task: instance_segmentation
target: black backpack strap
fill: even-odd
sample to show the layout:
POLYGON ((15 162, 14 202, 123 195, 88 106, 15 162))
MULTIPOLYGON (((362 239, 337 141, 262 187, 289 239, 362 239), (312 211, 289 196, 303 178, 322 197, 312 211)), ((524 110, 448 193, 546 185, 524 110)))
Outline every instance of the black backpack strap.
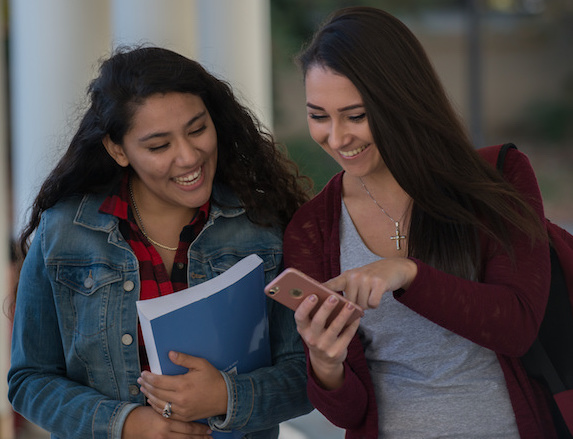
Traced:
POLYGON ((528 374, 533 377, 544 380, 552 395, 568 390, 567 389, 550 359, 539 339, 536 339, 526 354, 520 358, 528 374))
POLYGON ((555 250, 551 245, 550 249, 551 265, 551 286, 545 315, 536 340, 531 348, 522 358, 522 362, 530 375, 544 378, 552 394, 559 393, 573 387, 573 349, 569 348, 573 345, 573 313, 565 281, 563 269, 555 250))
POLYGON ((505 143, 507 144, 503 144, 499 151, 497 160, 496 164, 496 168, 502 175, 503 173, 503 168, 505 160, 507 153, 510 149, 517 149, 516 145, 512 143, 505 143))
POLYGON ((551 393, 555 394, 568 390, 567 381, 571 380, 571 376, 559 374, 558 370, 569 371, 573 363, 572 353, 571 349, 564 349, 564 343, 571 343, 571 338, 569 334, 573 334, 573 315, 565 284, 563 271, 557 254, 554 248, 550 246, 551 268, 551 286, 545 316, 541 324, 538 336, 529 350, 521 359, 524 366, 529 375, 545 381, 551 393))

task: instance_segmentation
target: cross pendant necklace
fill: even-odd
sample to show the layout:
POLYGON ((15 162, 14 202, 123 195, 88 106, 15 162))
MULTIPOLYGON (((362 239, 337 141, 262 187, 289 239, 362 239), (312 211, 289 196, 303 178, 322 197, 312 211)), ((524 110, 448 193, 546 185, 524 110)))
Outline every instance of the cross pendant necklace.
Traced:
MULTIPOLYGON (((396 250, 401 250, 401 239, 406 240, 407 236, 400 233, 400 225, 399 221, 394 220, 377 201, 367 188, 361 177, 359 177, 360 183, 361 181, 362 186, 365 191, 375 204, 390 220, 394 222, 395 226, 395 234, 390 236, 390 240, 396 241, 396 250)), ((406 213, 405 211, 400 220, 402 220, 406 213)))
POLYGON ((406 240, 406 235, 401 235, 400 233, 399 226, 399 222, 395 220, 395 235, 390 236, 390 239, 396 241, 396 249, 399 250, 401 249, 400 240, 402 239, 406 240))

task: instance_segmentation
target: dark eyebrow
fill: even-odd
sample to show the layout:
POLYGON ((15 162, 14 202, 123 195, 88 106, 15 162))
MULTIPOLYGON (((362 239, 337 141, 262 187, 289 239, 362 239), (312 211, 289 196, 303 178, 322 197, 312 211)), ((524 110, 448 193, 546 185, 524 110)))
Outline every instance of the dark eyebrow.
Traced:
MULTIPOLYGON (((338 112, 342 112, 355 109, 358 108, 364 108, 364 104, 355 104, 337 109, 338 112)), ((307 101, 306 107, 310 108, 315 110, 324 111, 324 108, 321 107, 308 102, 307 101)))
MULTIPOLYGON (((163 137, 164 137, 170 134, 167 132, 156 132, 144 136, 138 139, 139 142, 144 142, 154 138, 163 137)), ((186 129, 187 128, 191 126, 198 120, 202 118, 206 115, 206 110, 203 110, 203 111, 199 113, 188 121, 185 125, 186 129)))

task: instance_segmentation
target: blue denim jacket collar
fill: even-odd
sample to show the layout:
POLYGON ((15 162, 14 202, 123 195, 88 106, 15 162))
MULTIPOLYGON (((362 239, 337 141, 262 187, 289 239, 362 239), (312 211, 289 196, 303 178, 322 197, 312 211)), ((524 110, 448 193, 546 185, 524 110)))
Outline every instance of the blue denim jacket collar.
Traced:
MULTIPOLYGON (((107 195, 108 194, 88 194, 83 196, 74 219, 74 223, 88 228, 94 230, 110 233, 118 226, 118 219, 111 215, 106 215, 99 212, 100 207, 107 195)), ((225 190, 225 186, 219 183, 214 183, 212 197, 211 211, 208 221, 208 225, 212 224, 217 217, 221 216, 230 218, 239 216, 245 213, 245 209, 240 204, 239 200, 231 191, 225 190)))

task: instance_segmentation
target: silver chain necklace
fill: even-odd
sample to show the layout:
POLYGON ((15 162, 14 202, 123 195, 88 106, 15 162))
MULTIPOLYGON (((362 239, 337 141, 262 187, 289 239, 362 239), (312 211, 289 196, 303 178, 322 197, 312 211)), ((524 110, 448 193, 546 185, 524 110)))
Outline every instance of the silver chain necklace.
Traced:
MULTIPOLYGON (((359 179, 363 188, 368 195, 372 200, 377 207, 395 224, 395 234, 390 236, 390 239, 396 241, 396 250, 401 250, 401 241, 402 239, 406 240, 407 236, 400 233, 400 223, 391 217, 385 210, 377 201, 368 189, 360 176, 359 179)), ((406 210, 400 219, 400 221, 403 219, 406 213, 407 209, 406 210)))
POLYGON ((170 251, 177 251, 178 247, 169 247, 158 242, 149 237, 146 231, 138 208, 134 198, 132 187, 132 182, 130 177, 128 186, 129 188, 129 192, 131 201, 135 211, 138 221, 139 221, 140 229, 142 233, 148 241, 157 246, 163 249, 170 251))

